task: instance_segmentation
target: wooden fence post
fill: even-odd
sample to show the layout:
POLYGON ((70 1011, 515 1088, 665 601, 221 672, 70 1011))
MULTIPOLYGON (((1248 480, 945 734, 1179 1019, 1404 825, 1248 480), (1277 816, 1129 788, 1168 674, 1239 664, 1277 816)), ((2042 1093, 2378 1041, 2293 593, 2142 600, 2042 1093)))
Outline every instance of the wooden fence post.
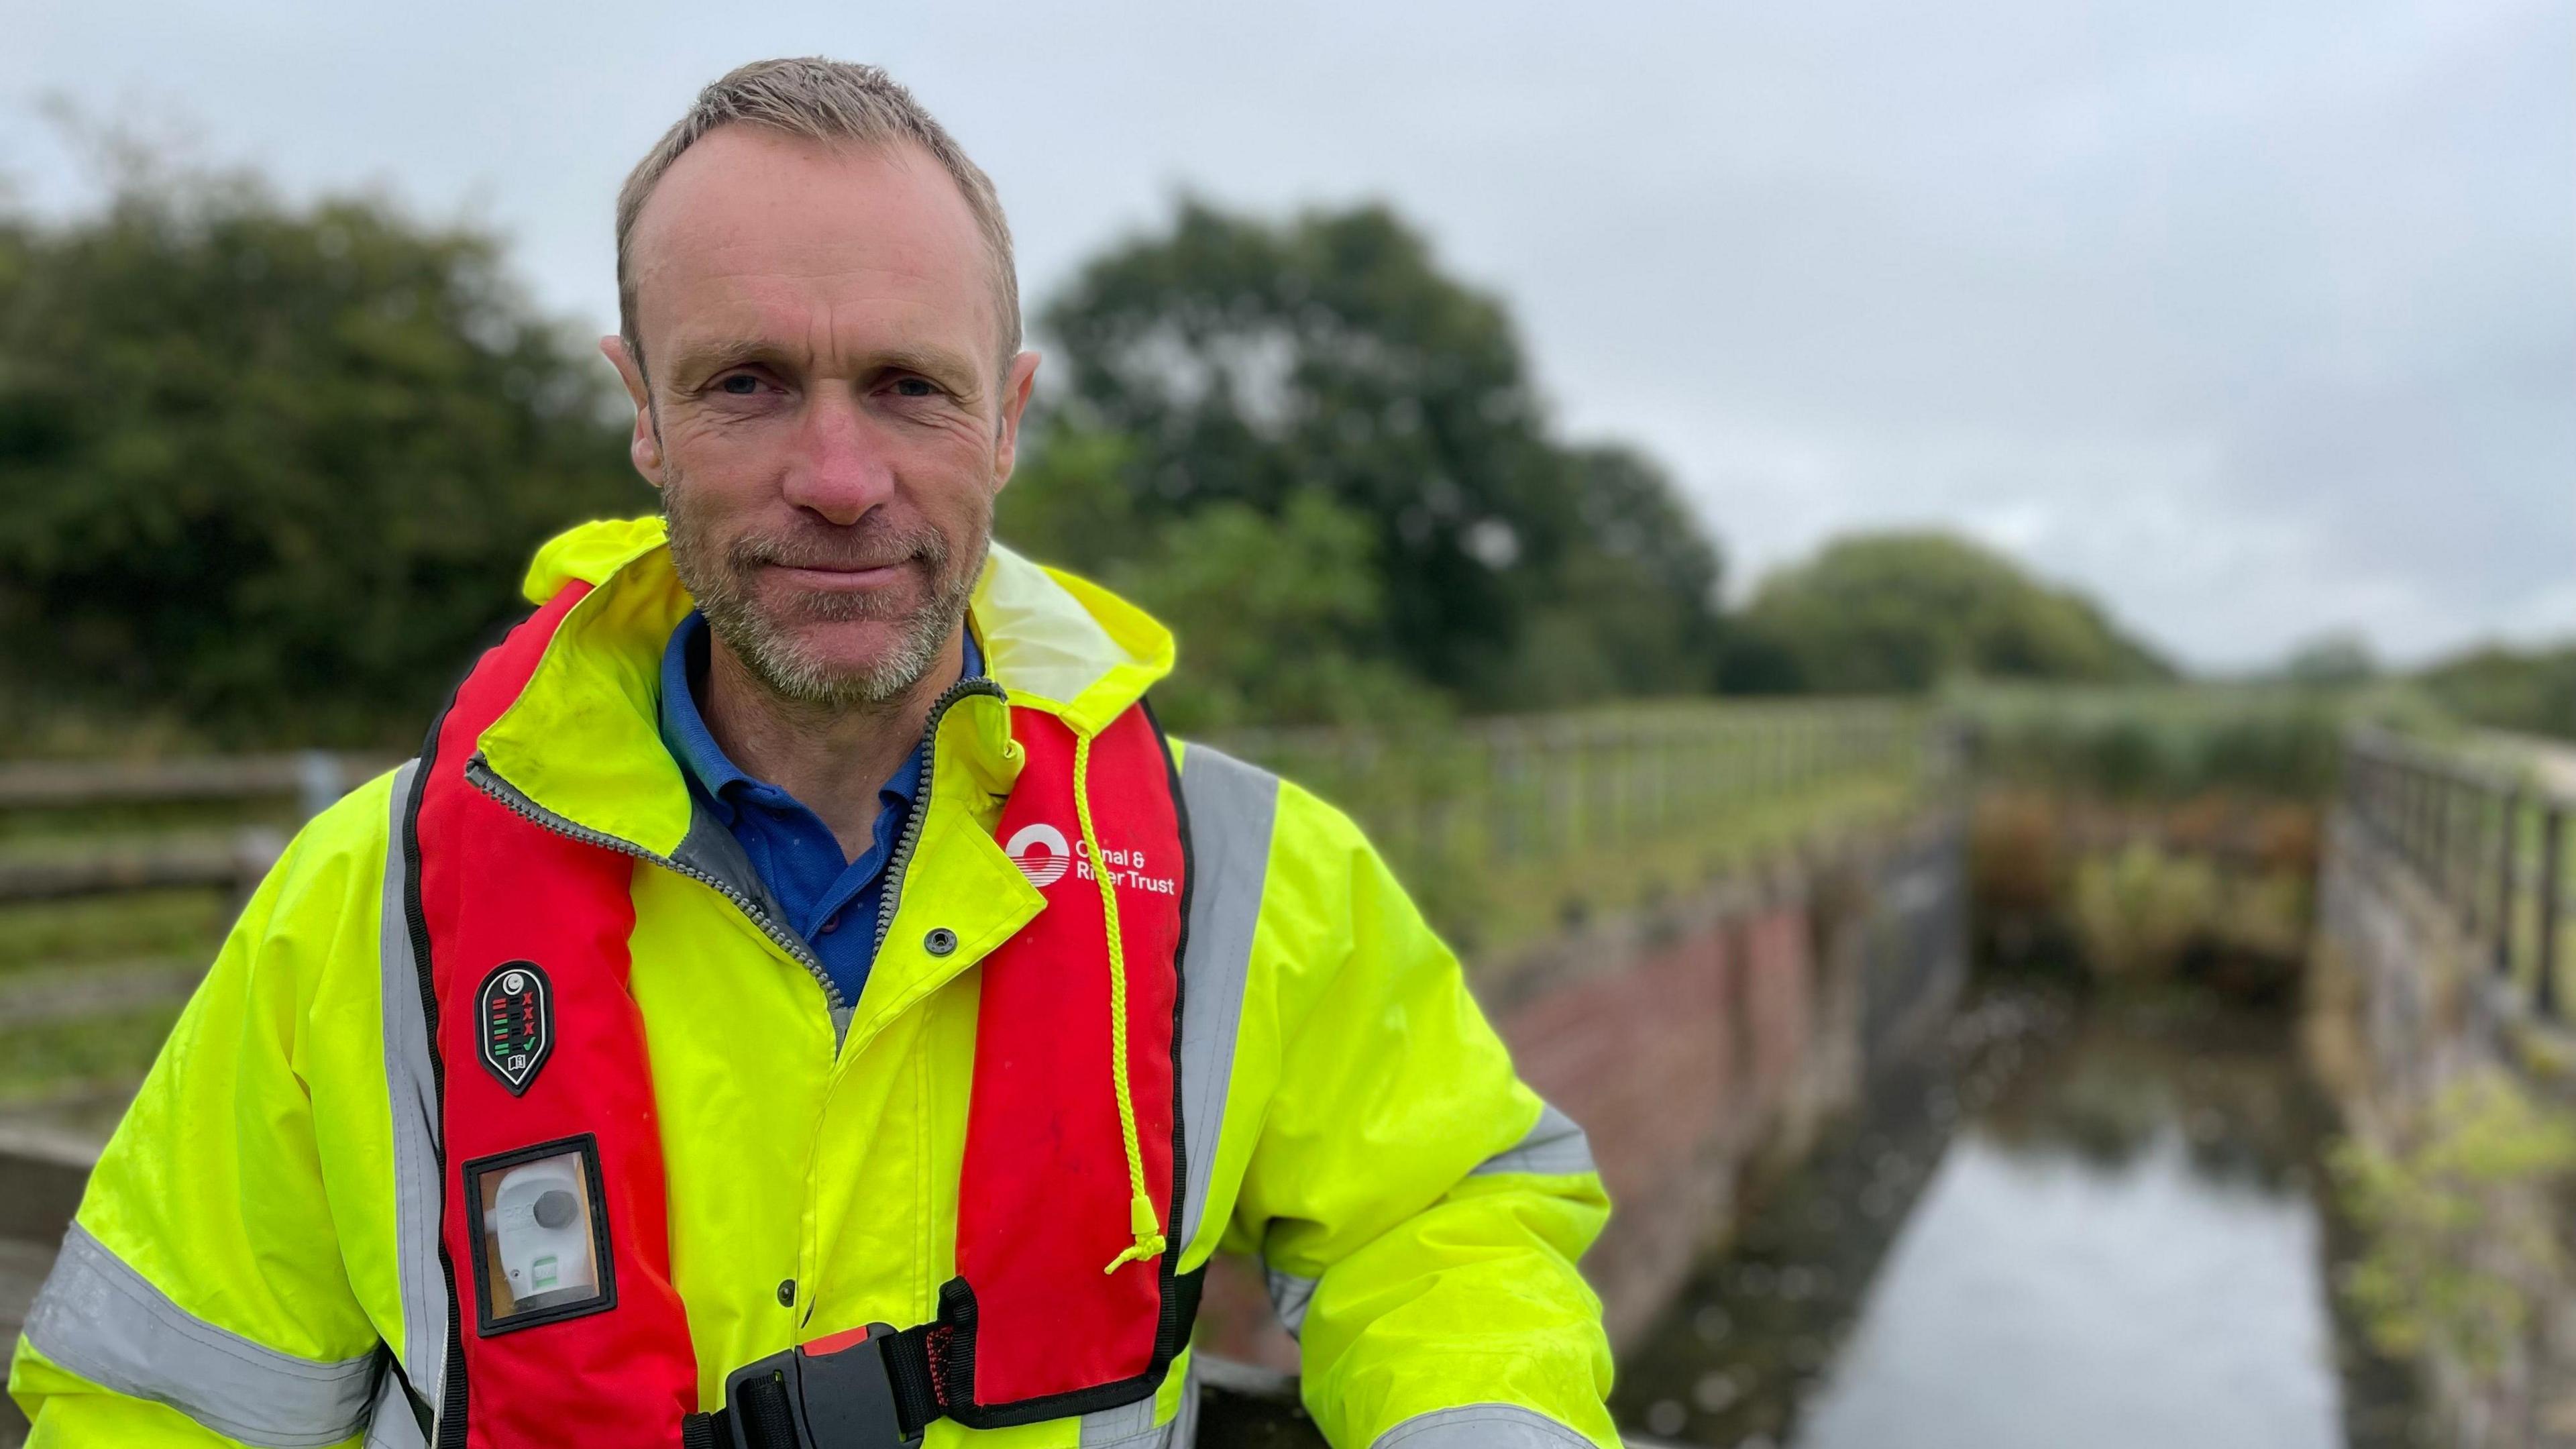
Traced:
POLYGON ((2449 819, 2453 802, 2453 792, 2448 775, 2437 768, 2427 768, 2430 824, 2429 838, 2430 860, 2426 874, 2436 899, 2447 912, 2453 905, 2449 819))
POLYGON ((2561 888, 2561 843, 2564 819, 2562 807, 2552 802, 2544 811, 2542 825, 2541 877, 2537 885, 2539 906, 2538 974, 2535 981, 2534 1004, 2536 1012, 2545 1019, 2558 1016, 2557 966, 2558 958, 2557 942, 2561 888))
POLYGON ((2493 928, 2495 969, 2500 975, 2511 976, 2514 911, 2519 800, 2515 791, 2507 787, 2499 797, 2501 821, 2497 839, 2497 876, 2493 928))

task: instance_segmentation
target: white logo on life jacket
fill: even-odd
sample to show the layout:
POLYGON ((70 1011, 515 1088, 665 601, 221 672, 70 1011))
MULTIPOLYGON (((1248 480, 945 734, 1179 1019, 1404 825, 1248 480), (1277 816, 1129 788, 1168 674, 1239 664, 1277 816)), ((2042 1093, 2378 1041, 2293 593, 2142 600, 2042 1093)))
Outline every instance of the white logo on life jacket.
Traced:
MULTIPOLYGON (((1060 828, 1042 822, 1024 825, 1004 845, 1005 852, 1032 885, 1042 888, 1055 884, 1070 873, 1083 881, 1095 880, 1091 861, 1075 851, 1060 828)), ((1103 846, 1102 857, 1115 886, 1164 895, 1177 895, 1178 881, 1173 877, 1147 874, 1145 851, 1103 846)))
POLYGON ((1005 851, 1032 886, 1044 888, 1062 879, 1073 864, 1073 856, 1066 838, 1055 826, 1040 822, 1023 826, 1005 844, 1005 851))

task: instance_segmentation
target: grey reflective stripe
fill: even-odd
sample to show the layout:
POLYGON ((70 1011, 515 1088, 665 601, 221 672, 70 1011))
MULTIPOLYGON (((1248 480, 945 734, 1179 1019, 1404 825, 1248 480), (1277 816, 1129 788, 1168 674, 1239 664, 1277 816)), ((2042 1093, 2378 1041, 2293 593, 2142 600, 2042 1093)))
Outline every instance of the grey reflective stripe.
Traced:
POLYGON ((1189 818, 1193 873, 1186 950, 1181 1067, 1188 1191, 1176 1241, 1185 1250, 1199 1237, 1223 1121, 1257 922, 1267 875, 1279 786, 1279 778, 1194 741, 1185 747, 1181 784, 1189 818))
POLYGON ((363 1449, 428 1449, 428 1442, 398 1377, 390 1372, 381 1376, 374 1401, 370 1408, 369 1428, 363 1449))
POLYGON ((1118 1407, 1090 1412, 1080 1416, 1077 1443, 1081 1449, 1124 1449, 1151 1434, 1155 1427, 1156 1395, 1148 1395, 1144 1399, 1118 1407))
POLYGON ((1193 1367, 1182 1383, 1176 1413, 1170 1423, 1159 1426, 1155 1423, 1156 1395, 1120 1408, 1093 1412, 1080 1417, 1078 1444, 1081 1449, 1193 1449, 1200 1387, 1193 1367))
POLYGON ((435 1077, 406 905, 404 848, 413 783, 420 764, 416 759, 399 770, 394 779, 382 901, 380 995, 391 1124, 396 1230, 395 1250, 404 1324, 403 1367, 411 1385, 433 1410, 443 1402, 449 1316, 446 1279, 440 1256, 442 1184, 435 1077))
POLYGON ((1407 1419, 1376 1439, 1373 1449, 1547 1449, 1590 1449, 1591 1441, 1568 1426, 1526 1408, 1502 1404, 1479 1404, 1435 1411, 1407 1419))
POLYGON ((216 1433, 272 1449, 317 1449, 353 1438, 363 1428, 382 1362, 376 1351, 336 1362, 319 1362, 276 1351, 190 1315, 75 1222, 23 1328, 27 1341, 54 1364, 111 1391, 169 1406, 216 1433))
POLYGON ((1493 1157, 1473 1169, 1470 1175, 1517 1173, 1548 1175, 1570 1175, 1596 1171, 1587 1137, 1580 1126, 1553 1105, 1545 1105, 1537 1121, 1519 1144, 1493 1157))
POLYGON ((1286 1331, 1294 1338, 1300 1336, 1309 1303, 1318 1283, 1317 1279, 1290 1274, 1274 1268, 1265 1268, 1268 1290, 1275 1312, 1286 1331))

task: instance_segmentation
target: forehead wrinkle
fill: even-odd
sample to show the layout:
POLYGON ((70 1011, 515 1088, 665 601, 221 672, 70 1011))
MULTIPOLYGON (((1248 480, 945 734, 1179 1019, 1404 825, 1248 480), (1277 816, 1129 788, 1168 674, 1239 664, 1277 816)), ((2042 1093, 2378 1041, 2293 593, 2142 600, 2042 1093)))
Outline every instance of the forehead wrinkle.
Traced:
MULTIPOLYGON (((861 154, 788 142, 791 159, 868 160, 914 182, 938 181, 927 208, 889 198, 890 212, 837 189, 846 171, 818 177, 801 164, 787 167, 799 184, 745 185, 750 172, 717 166, 747 142, 777 158, 777 137, 726 136, 721 130, 677 162, 637 219, 633 277, 639 340, 682 308, 690 321, 739 306, 767 311, 761 329, 792 328, 814 355, 825 355, 814 314, 878 305, 896 313, 898 334, 950 333, 953 308, 964 308, 975 346, 955 350, 977 352, 998 345, 1005 366, 1010 354, 995 265, 998 259, 962 195, 928 155, 900 146, 861 154), (790 308, 809 314, 800 320, 784 315, 790 308)), ((786 333, 765 340, 783 353, 786 333)), ((829 331, 846 336, 847 326, 835 320, 829 331)))
MULTIPOLYGON (((701 273, 699 285, 713 284, 719 294, 690 308, 701 326, 686 329, 672 351, 674 372, 685 372, 689 361, 737 351, 752 351, 807 363, 900 352, 921 361, 948 360, 961 371, 978 370, 962 349, 946 344, 942 334, 959 331, 961 340, 987 341, 998 332, 998 319, 989 297, 980 287, 964 291, 971 314, 963 330, 946 324, 944 301, 935 289, 905 284, 926 278, 918 272, 873 265, 784 272, 765 264, 701 273), (860 342, 873 333, 880 341, 860 342)), ((659 269, 673 285, 655 291, 664 304, 638 311, 668 326, 669 297, 691 280, 678 266, 659 269)))
POLYGON ((861 235, 883 253, 896 253, 911 276, 959 276, 952 268, 966 268, 985 295, 975 300, 1006 354, 1016 350, 1002 330, 1011 316, 1004 299, 1013 284, 1001 245, 990 233, 957 179, 919 142, 806 137, 736 120, 715 129, 682 153, 647 195, 631 230, 629 289, 640 292, 649 250, 673 250, 685 231, 703 248, 785 241, 810 251, 847 245, 861 235), (867 172, 882 175, 922 205, 891 228, 859 223, 874 206, 834 206, 853 170, 864 184, 867 172), (744 187, 751 170, 761 170, 774 182, 744 187))

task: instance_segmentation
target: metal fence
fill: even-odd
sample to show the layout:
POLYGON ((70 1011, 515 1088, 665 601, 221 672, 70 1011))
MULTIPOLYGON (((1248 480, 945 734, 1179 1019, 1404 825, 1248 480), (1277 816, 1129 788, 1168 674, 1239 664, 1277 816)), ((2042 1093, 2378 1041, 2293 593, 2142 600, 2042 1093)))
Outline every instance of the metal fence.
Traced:
POLYGON ((2448 753, 2377 731, 2361 731, 2346 740, 2341 789, 2346 810, 2388 847, 2451 913, 2464 933, 2487 944, 2494 972, 2509 981, 2529 981, 2531 1008, 2543 1019, 2563 1020, 2567 1012, 2560 981, 2566 889, 2564 844, 2569 815, 2576 810, 2576 792, 2503 764, 2448 753))
POLYGON ((1226 739, 1223 748, 1275 770, 1347 810, 1398 865, 1506 866, 1540 864, 1697 831, 1752 808, 1809 794, 1818 786, 1867 775, 1911 781, 1955 763, 1951 736, 1928 707, 1873 701, 1814 704, 1681 703, 1591 714, 1491 718, 1394 732, 1316 729, 1244 732, 1226 739))

